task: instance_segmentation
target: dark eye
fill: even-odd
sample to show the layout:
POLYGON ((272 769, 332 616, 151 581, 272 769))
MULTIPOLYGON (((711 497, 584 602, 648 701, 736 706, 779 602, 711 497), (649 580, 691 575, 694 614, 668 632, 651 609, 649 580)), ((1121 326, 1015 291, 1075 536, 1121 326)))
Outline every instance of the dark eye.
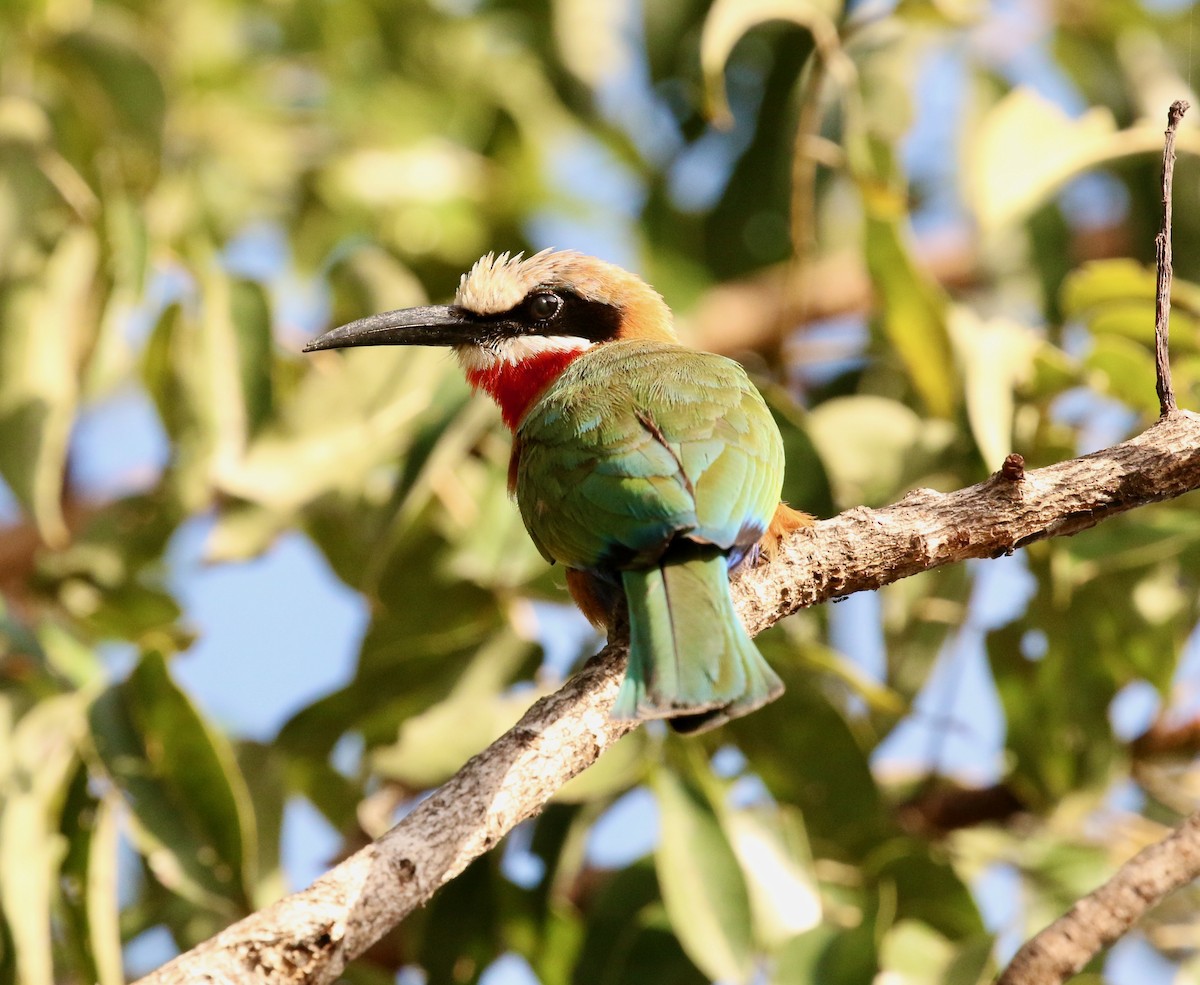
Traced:
POLYGON ((533 318, 539 321, 545 321, 554 317, 562 307, 563 302, 560 296, 551 292, 543 292, 533 296, 529 303, 529 311, 533 318))

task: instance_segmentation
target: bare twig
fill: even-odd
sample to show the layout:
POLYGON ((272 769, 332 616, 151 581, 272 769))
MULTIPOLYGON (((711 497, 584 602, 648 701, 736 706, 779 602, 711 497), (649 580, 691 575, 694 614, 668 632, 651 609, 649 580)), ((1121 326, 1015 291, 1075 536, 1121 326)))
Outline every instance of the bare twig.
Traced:
POLYGON ((1081 970, 1095 954, 1122 936, 1142 915, 1170 892, 1194 880, 1200 873, 1200 816, 1199 812, 1192 815, 1167 838, 1146 848, 1122 866, 1108 882, 1076 903, 1063 916, 1022 946, 995 985, 1057 985, 1081 970))
MULTIPOLYGON (((997 985, 1057 985, 1083 968, 1100 950, 1115 941, 1168 892, 1200 875, 1200 813, 1192 815, 1173 835, 1148 848, 1124 865, 1113 879, 1075 904, 1067 913, 1022 946, 997 981, 997 985)), ((1171 379, 1168 345, 1171 283, 1173 275, 1171 249, 1172 193, 1176 128, 1190 104, 1180 99, 1170 106, 1164 141, 1162 180, 1162 223, 1156 239, 1157 275, 1155 325, 1156 357, 1156 387, 1160 405, 1160 424, 1179 415, 1171 379)))
POLYGON ((1164 416, 1174 412, 1177 407, 1172 383, 1168 349, 1171 283, 1173 275, 1171 239, 1172 235, 1172 189, 1175 158, 1175 138, 1178 124, 1189 107, 1187 100, 1178 100, 1170 105, 1164 143, 1162 177, 1162 222, 1156 238, 1156 254, 1157 276, 1155 324, 1157 390, 1160 406, 1160 413, 1164 416))
MULTIPOLYGON (((337 866, 309 888, 248 917, 143 979, 142 985, 180 985, 184 983, 326 983, 335 979, 346 965, 522 820, 539 812, 559 786, 591 764, 632 725, 607 718, 624 665, 624 647, 612 643, 559 691, 534 705, 513 729, 472 760, 385 836, 337 866)), ((878 588, 912 574, 968 558, 1000 555, 1041 538, 1072 534, 1120 512, 1200 488, 1200 416, 1184 411, 1163 419, 1136 438, 1100 452, 1013 477, 998 474, 985 482, 947 495, 919 489, 884 510, 856 508, 792 535, 772 562, 745 573, 733 587, 740 615, 755 634, 797 609, 857 591, 878 588)))

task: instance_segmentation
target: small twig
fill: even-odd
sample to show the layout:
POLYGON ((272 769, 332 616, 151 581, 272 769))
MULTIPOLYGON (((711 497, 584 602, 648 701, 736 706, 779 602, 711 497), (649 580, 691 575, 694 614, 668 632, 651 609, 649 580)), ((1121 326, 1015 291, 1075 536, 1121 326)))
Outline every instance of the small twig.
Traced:
POLYGON ((1176 411, 1177 407, 1171 377, 1168 348, 1171 283, 1173 275, 1171 242, 1172 226, 1172 188, 1175 159, 1175 137, 1178 124, 1189 107, 1187 100, 1177 100, 1170 106, 1164 144, 1162 178, 1162 223, 1156 239, 1156 256, 1157 276, 1155 321, 1157 394, 1159 399, 1161 416, 1166 416, 1176 411))
POLYGON ((995 985, 1057 985, 1080 971, 1096 953, 1118 939, 1152 907, 1172 891, 1194 880, 1200 873, 1200 813, 1195 813, 1163 840, 1146 848, 1124 864, 1108 882, 1077 902, 1060 918, 1023 945, 998 980, 995 985))

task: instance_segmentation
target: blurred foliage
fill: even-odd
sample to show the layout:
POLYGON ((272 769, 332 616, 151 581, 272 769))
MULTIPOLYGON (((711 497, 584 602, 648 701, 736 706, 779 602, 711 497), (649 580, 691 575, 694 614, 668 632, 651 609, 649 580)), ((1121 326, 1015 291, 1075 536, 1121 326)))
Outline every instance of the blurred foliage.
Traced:
MULTIPOLYGON (((839 0, 627 0, 8 0, 0 9, 0 473, 17 506, 0 535, 0 980, 36 984, 123 981, 125 944, 158 927, 185 949, 285 891, 279 850, 284 804, 306 797, 353 850, 505 728, 552 680, 539 647, 566 617, 530 624, 562 595, 505 496, 506 435, 439 353, 389 349, 300 357, 301 342, 330 323, 450 294, 460 273, 487 249, 583 247, 637 267, 669 297, 685 336, 742 356, 766 389, 790 450, 786 496, 817 514, 893 500, 915 485, 952 488, 981 480, 1013 449, 1038 466, 1122 437, 1153 420, 1153 233, 1158 221, 1157 163, 1166 104, 1187 92, 1195 13, 1181 4, 923 0, 843 6, 839 0), (173 595, 165 553, 178 528, 208 516, 213 564, 255 558, 287 531, 301 531, 372 608, 354 676, 294 715, 270 745, 229 736, 175 682, 171 665, 198 633, 173 595), (170 450, 115 492, 90 489, 76 468, 81 417, 128 393, 144 395, 170 450), (333 750, 347 737, 363 743, 361 767, 340 769, 333 750)), ((1010 948, 1196 804, 1195 773, 1130 751, 1129 695, 1154 695, 1161 729, 1196 715, 1197 669, 1184 650, 1199 618, 1200 516, 1189 499, 1128 514, 1080 537, 1034 544, 998 578, 989 564, 925 574, 879 592, 878 605, 826 607, 773 628, 761 642, 789 686, 782 700, 701 740, 642 729, 571 786, 506 849, 483 858, 346 973, 347 982, 380 983, 415 965, 431 984, 475 982, 500 954, 518 954, 544 985, 729 982, 969 984, 986 979, 1010 948), (652 856, 602 863, 591 846, 594 827, 625 797, 642 798, 639 825, 659 825, 652 856), (992 785, 1024 808, 946 820, 931 809, 992 785), (935 685, 970 664, 984 677, 975 694, 935 685), (990 701, 1003 725, 990 749, 974 718, 990 701), (974 758, 952 762, 942 752, 963 736, 974 758)), ((1200 384, 1200 192, 1192 119, 1179 138, 1173 355, 1181 404, 1195 407, 1200 384)), ((1192 981, 1200 980, 1196 926, 1178 906, 1150 917, 1144 935, 1192 981)))

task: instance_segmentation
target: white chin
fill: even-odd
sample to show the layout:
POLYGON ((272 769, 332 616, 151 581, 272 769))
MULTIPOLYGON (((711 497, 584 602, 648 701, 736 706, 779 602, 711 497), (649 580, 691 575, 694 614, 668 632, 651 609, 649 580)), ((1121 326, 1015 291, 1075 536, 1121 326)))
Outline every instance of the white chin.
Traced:
POLYGON ((487 347, 476 345, 465 345, 456 347, 456 353, 464 371, 484 371, 501 364, 516 365, 526 360, 548 352, 582 352, 594 343, 581 337, 561 336, 524 336, 500 340, 487 347))

